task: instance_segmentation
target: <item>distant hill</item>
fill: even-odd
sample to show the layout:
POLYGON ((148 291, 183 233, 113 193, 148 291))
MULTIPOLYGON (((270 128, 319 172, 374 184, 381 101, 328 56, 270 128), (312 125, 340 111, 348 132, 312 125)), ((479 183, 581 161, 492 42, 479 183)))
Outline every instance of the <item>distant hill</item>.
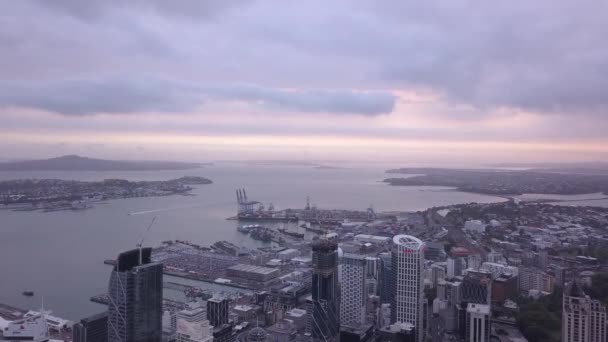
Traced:
POLYGON ((170 170, 182 170, 198 168, 208 164, 198 163, 175 162, 165 161, 132 161, 110 160, 98 159, 83 157, 75 155, 68 155, 55 158, 40 160, 34 160, 0 163, 0 171, 147 171, 170 170))
POLYGON ((522 164, 512 163, 498 164, 492 165, 493 167, 510 168, 527 168, 531 170, 539 171, 563 173, 590 174, 608 174, 608 162, 596 161, 598 162, 583 162, 561 163, 520 163, 522 164))

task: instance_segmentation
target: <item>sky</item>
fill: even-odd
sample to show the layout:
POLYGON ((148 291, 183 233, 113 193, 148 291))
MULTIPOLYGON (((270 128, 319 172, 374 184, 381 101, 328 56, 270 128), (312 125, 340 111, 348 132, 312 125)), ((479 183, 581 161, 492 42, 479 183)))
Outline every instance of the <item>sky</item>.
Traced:
POLYGON ((203 161, 264 159, 426 163, 481 163, 571 161, 608 161, 608 1, 504 1, 316 0, 300 1, 118 0, 98 1, 66 0, 23 0, 3 3, 0 15, 0 159, 46 158, 73 153, 98 158, 203 161))

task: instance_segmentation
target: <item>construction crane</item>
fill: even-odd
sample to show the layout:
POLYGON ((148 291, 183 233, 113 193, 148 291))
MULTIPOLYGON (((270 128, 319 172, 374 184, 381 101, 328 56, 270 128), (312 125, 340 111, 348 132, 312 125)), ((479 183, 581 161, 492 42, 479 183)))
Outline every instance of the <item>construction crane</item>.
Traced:
POLYGON ((143 243, 145 239, 146 235, 150 230, 156 219, 156 217, 155 215, 145 231, 142 234, 142 236, 138 244, 136 245, 139 249, 139 264, 141 265, 143 261, 142 258, 142 249, 143 243))

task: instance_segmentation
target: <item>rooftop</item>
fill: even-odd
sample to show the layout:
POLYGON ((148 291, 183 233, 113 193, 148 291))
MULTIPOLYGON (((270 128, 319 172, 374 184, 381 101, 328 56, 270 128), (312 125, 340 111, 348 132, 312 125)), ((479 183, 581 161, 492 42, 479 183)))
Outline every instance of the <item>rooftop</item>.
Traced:
POLYGON ((491 314, 490 313, 490 306, 488 305, 472 303, 469 303, 467 307, 467 312, 470 313, 477 313, 487 315, 491 314))
POLYGON ((424 242, 417 238, 413 236, 407 235, 397 235, 393 237, 393 241, 395 244, 404 246, 413 249, 417 250, 423 247, 424 246, 424 242))
POLYGON ((238 264, 227 268, 231 270, 247 272, 263 274, 268 275, 276 272, 276 269, 272 268, 265 267, 252 265, 242 264, 238 264))

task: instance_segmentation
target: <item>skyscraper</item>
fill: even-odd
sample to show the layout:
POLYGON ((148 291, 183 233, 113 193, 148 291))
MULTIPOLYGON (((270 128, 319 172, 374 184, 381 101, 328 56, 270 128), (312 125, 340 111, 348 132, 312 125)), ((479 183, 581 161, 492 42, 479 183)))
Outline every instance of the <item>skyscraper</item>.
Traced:
POLYGON ((220 327, 225 324, 229 323, 229 300, 226 298, 217 297, 213 297, 207 301, 207 317, 213 327, 220 327))
POLYGON ((563 295, 562 326, 562 342, 605 342, 607 337, 606 326, 607 319, 606 314, 606 308, 600 301, 592 299, 584 293, 576 281, 572 281, 566 288, 563 295))
POLYGON ((313 244, 313 268, 312 291, 312 310, 311 321, 312 335, 313 339, 324 341, 335 341, 339 338, 340 319, 339 312, 340 308, 339 299, 338 268, 338 255, 336 242, 326 239, 321 239, 313 244))
POLYGON ((366 300, 368 296, 366 285, 366 260, 365 256, 355 254, 345 253, 340 259, 342 269, 341 288, 340 315, 340 326, 358 327, 366 322, 366 300))
POLYGON ((121 253, 118 257, 110 278, 109 287, 108 326, 108 342, 160 342, 162 337, 162 311, 163 269, 162 264, 151 262, 151 248, 141 248, 121 253))
POLYGON ((392 276, 393 278, 392 269, 392 257, 391 253, 381 253, 379 256, 381 265, 380 274, 380 297, 381 303, 390 303, 393 297, 392 294, 393 285, 392 284, 392 276))
POLYGON ((393 238, 392 264, 393 278, 392 282, 393 288, 393 299, 391 305, 391 319, 392 323, 411 323, 414 327, 417 341, 422 341, 424 333, 423 328, 423 317, 422 313, 423 297, 423 281, 422 274, 424 263, 424 243, 416 237, 405 235, 398 235, 393 238))

